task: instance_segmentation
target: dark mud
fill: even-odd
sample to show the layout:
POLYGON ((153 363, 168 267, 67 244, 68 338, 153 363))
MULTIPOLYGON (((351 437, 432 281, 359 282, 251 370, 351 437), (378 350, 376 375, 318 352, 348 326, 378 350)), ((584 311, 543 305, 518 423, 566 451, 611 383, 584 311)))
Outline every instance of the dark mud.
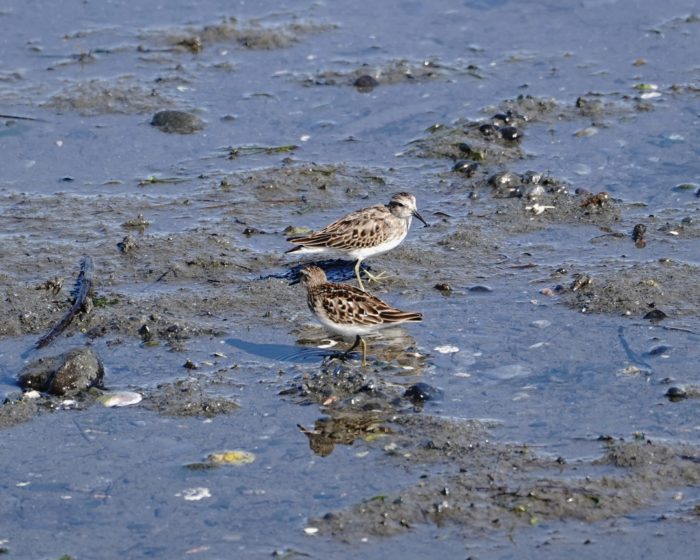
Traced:
POLYGON ((650 503, 664 491, 680 485, 695 485, 700 478, 700 460, 697 447, 673 446, 648 440, 634 441, 611 441, 603 445, 602 456, 592 461, 575 461, 570 463, 561 458, 543 458, 525 445, 496 445, 485 439, 485 427, 427 418, 400 417, 391 424, 397 435, 379 439, 388 460, 397 462, 409 469, 426 470, 426 464, 431 466, 430 473, 421 475, 419 482, 397 494, 369 497, 349 510, 331 512, 310 522, 322 532, 349 542, 356 542, 368 536, 386 536, 404 533, 417 525, 429 523, 441 527, 456 527, 464 538, 473 538, 485 532, 508 531, 558 520, 594 522, 626 515, 650 503))
MULTIPOLYGON (((583 312, 598 313, 617 313, 641 318, 655 310, 662 311, 666 317, 680 317, 696 314, 700 303, 700 287, 688 283, 687 279, 699 273, 698 266, 665 260, 661 262, 638 263, 625 267, 609 263, 603 264, 597 274, 592 275, 576 272, 585 278, 585 284, 576 290, 577 280, 566 290, 563 298, 567 304, 583 312)), ((655 319, 653 313, 649 319, 655 319)))

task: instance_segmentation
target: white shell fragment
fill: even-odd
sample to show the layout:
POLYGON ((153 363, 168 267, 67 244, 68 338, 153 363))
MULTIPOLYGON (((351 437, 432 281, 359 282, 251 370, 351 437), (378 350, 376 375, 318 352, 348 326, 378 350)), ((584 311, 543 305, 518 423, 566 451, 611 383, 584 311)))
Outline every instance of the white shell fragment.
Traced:
POLYGON ((319 529, 316 527, 308 527, 304 528, 304 533, 308 535, 314 535, 318 533, 319 529))
POLYGON ((143 398, 141 394, 135 392, 125 391, 121 391, 117 392, 111 393, 102 396, 101 401, 105 407, 121 407, 133 405, 139 403, 143 398))
POLYGON ((457 346, 451 345, 443 345, 441 346, 437 346, 434 350, 439 353, 444 354, 448 354, 455 353, 459 352, 459 348, 457 346))
POLYGON ((179 493, 175 494, 176 497, 181 497, 187 501, 198 501, 206 498, 210 498, 211 494, 208 488, 204 487, 195 487, 193 488, 186 489, 179 493))
POLYGON ((525 208, 526 210, 531 211, 535 214, 538 215, 544 212, 545 210, 550 209, 555 209, 555 206, 547 205, 543 205, 536 203, 528 207, 527 205, 525 208))

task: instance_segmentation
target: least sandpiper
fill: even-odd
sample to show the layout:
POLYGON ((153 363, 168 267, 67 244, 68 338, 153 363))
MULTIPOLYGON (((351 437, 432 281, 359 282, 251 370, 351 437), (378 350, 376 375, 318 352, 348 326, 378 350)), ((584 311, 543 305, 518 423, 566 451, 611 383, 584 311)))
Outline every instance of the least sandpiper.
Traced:
MULTIPOLYGON (((352 212, 320 230, 307 235, 290 237, 286 240, 297 245, 286 253, 311 254, 320 254, 356 260, 354 269, 360 288, 365 291, 360 275, 360 265, 363 259, 389 251, 399 245, 406 236, 414 216, 428 226, 417 210, 415 197, 409 193, 402 192, 393 195, 388 205, 377 205, 352 212)), ((378 279, 365 271, 368 277, 373 280, 378 279)))
POLYGON ((366 343, 362 336, 384 328, 407 322, 418 322, 422 320, 422 313, 403 311, 392 307, 380 299, 353 286, 328 282, 324 271, 316 266, 308 266, 300 271, 301 282, 307 289, 307 302, 311 311, 328 331, 346 337, 355 337, 354 345, 344 354, 348 354, 362 343, 362 365, 366 366, 366 343))

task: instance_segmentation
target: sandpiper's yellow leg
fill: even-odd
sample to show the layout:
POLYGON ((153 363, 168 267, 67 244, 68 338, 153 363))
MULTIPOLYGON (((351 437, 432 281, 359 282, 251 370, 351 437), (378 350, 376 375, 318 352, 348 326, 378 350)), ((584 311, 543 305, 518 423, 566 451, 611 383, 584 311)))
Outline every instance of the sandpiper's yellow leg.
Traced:
POLYGON ((367 349, 365 340, 361 336, 357 335, 353 345, 345 352, 341 355, 343 359, 349 356, 349 355, 361 342, 362 346, 362 366, 364 367, 367 365, 366 360, 366 353, 367 349))
POLYGON ((365 288, 361 279, 361 272, 364 272, 368 279, 373 282, 378 282, 387 274, 385 270, 376 275, 371 274, 367 269, 360 271, 361 260, 358 260, 354 268, 357 280, 360 287, 363 291, 367 291, 365 288))
POLYGON ((361 261, 362 260, 358 259, 354 268, 357 280, 358 280, 359 286, 361 290, 366 291, 362 282, 360 275, 360 267, 361 261))
POLYGON ((382 271, 382 272, 376 275, 371 274, 366 268, 364 271, 365 275, 369 278, 370 281, 375 282, 379 282, 387 273, 386 271, 382 271))

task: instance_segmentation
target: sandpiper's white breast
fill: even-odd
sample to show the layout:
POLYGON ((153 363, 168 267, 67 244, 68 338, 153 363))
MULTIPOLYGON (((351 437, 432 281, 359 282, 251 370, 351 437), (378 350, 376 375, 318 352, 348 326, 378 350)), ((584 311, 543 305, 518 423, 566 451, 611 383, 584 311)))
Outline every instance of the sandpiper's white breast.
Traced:
POLYGON ((357 324, 344 324, 333 322, 324 314, 317 314, 317 318, 328 331, 346 337, 354 337, 358 335, 364 335, 375 331, 382 327, 382 325, 368 325, 368 326, 357 324))
POLYGON ((350 256, 356 260, 361 260, 371 256, 385 253, 398 246, 405 238, 410 228, 412 219, 411 216, 391 222, 384 222, 389 227, 396 227, 396 234, 385 241, 377 245, 365 247, 359 247, 345 252, 345 254, 350 256))

